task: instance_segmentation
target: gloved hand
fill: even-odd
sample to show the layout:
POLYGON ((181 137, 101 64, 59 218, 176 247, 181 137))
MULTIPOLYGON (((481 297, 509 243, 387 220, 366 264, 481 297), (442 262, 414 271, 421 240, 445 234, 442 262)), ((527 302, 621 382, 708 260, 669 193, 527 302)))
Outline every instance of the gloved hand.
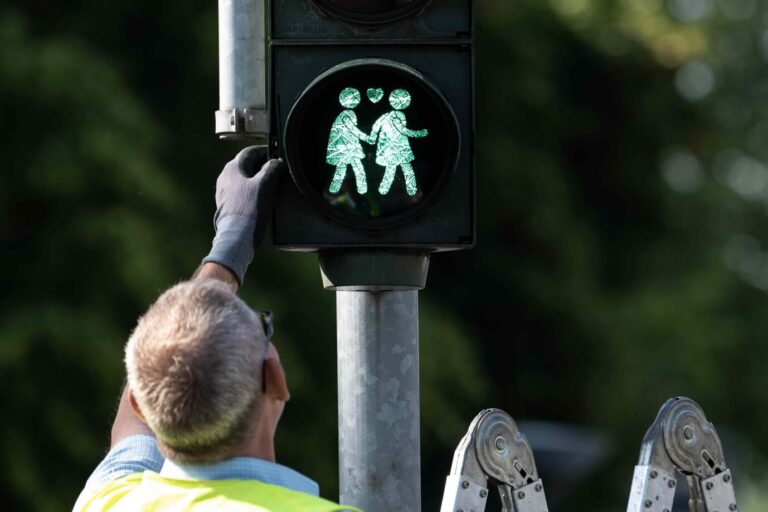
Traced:
POLYGON ((214 219, 216 233, 210 253, 204 258, 202 262, 215 262, 232 270, 241 285, 248 266, 253 258, 254 250, 262 241, 272 210, 279 180, 283 172, 282 160, 277 159, 267 160, 267 148, 252 146, 243 150, 231 161, 227 163, 216 181, 216 202, 217 208, 214 219))

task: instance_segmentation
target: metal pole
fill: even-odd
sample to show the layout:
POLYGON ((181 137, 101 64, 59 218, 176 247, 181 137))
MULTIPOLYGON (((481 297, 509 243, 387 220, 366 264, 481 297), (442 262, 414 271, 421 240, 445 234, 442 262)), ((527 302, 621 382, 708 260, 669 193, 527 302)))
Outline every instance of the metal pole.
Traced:
POLYGON ((418 290, 403 291, 336 291, 337 313, 340 503, 359 507, 366 512, 420 512, 421 506, 419 406, 418 290))
POLYGON ((219 51, 219 80, 220 91, 219 109, 216 113, 216 133, 223 137, 251 137, 262 136, 267 133, 266 97, 265 36, 265 21, 264 0, 218 0, 219 51))

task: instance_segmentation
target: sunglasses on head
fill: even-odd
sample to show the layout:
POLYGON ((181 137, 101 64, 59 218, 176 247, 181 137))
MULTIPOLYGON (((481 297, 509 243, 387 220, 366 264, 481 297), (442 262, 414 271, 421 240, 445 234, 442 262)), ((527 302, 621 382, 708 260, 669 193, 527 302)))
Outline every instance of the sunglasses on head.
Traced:
MULTIPOLYGON (((273 316, 272 311, 267 311, 253 310, 259 318, 262 328, 268 341, 270 339, 273 333, 273 316)), ((262 393, 266 392, 266 372, 262 369, 262 381, 261 385, 262 389, 262 393)), ((270 344, 269 342, 264 344, 264 357, 266 357, 270 344)))
POLYGON ((260 321, 264 333, 267 339, 271 339, 274 331, 273 322, 273 315, 272 311, 266 310, 263 311, 259 310, 254 310, 260 321))

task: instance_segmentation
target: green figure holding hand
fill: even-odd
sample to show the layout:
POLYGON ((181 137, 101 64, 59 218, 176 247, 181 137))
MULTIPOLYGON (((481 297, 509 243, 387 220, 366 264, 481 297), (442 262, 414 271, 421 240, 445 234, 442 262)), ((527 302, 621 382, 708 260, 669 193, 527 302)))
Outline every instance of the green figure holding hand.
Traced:
POLYGON ((358 90, 353 88, 345 88, 340 93, 339 102, 346 109, 337 116, 331 128, 327 150, 326 163, 337 167, 328 190, 334 194, 339 191, 347 173, 347 167, 351 164, 356 180, 357 192, 364 195, 367 191, 367 180, 362 161, 365 155, 360 140, 372 144, 376 141, 360 130, 357 125, 357 117, 353 109, 360 104, 360 94, 358 90))
POLYGON ((399 165, 404 175, 407 193, 410 197, 417 193, 417 187, 416 178, 411 163, 415 157, 410 145, 409 138, 422 138, 428 135, 428 129, 416 130, 411 130, 406 127, 406 117, 402 111, 410 105, 411 97, 405 89, 396 89, 389 95, 389 102, 394 110, 382 115, 373 125, 371 137, 374 141, 378 138, 378 143, 376 157, 376 163, 385 167, 385 173, 379 188, 379 193, 384 196, 390 191, 397 168, 399 165))

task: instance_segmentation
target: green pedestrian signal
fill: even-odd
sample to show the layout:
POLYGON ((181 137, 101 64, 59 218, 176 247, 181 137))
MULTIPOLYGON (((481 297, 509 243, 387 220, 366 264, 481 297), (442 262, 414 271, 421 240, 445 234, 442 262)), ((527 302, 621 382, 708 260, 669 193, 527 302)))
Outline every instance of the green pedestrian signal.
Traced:
POLYGON ((377 59, 367 59, 344 63, 325 72, 309 85, 289 113, 285 130, 285 153, 289 168, 299 189, 325 213, 344 223, 373 228, 391 226, 407 220, 429 209, 444 191, 450 181, 458 157, 459 133, 454 113, 441 94, 413 69, 395 62, 377 59))
POLYGON ((408 138, 421 138, 427 136, 428 130, 411 130, 406 127, 407 123, 405 115, 402 111, 410 105, 411 97, 409 93, 403 89, 396 89, 390 94, 389 103, 395 109, 383 115, 374 123, 371 137, 378 140, 376 156, 376 163, 385 167, 386 171, 379 187, 379 194, 386 195, 390 191, 398 166, 401 168, 405 182, 407 195, 414 196, 417 192, 416 178, 411 163, 415 158, 408 138))
MULTIPOLYGON (((358 194, 367 193, 367 175, 362 163, 364 155, 361 141, 376 146, 376 163, 386 169, 378 190, 381 195, 389 194, 398 165, 402 171, 408 195, 414 196, 418 190, 415 176, 411 163, 415 158, 408 139, 425 137, 429 130, 411 130, 406 127, 407 122, 402 110, 410 105, 411 95, 403 89, 394 89, 389 98, 389 103, 395 110, 385 113, 375 121, 370 136, 358 129, 356 113, 352 110, 360 104, 360 92, 356 89, 347 87, 339 94, 339 103, 347 109, 338 115, 331 128, 327 151, 327 163, 335 166, 336 170, 330 183, 329 190, 333 194, 338 193, 345 178, 348 166, 352 167, 355 177, 358 194)), ((379 102, 384 93, 382 89, 368 89, 368 98, 374 104, 379 102)))
POLYGON ((361 162, 365 155, 360 141, 373 142, 370 137, 358 129, 356 113, 352 110, 360 103, 360 92, 353 88, 344 88, 339 95, 339 103, 346 109, 337 116, 332 125, 328 144, 326 162, 336 168, 328 191, 334 194, 338 193, 345 178, 348 166, 352 167, 355 177, 358 193, 364 195, 367 191, 366 173, 361 162))
POLYGON ((475 243, 475 174, 474 13, 476 0, 280 0, 265 3, 269 21, 268 70, 269 151, 284 160, 292 178, 281 182, 273 218, 273 241, 282 250, 330 252, 375 249, 418 251, 466 250, 475 243))

